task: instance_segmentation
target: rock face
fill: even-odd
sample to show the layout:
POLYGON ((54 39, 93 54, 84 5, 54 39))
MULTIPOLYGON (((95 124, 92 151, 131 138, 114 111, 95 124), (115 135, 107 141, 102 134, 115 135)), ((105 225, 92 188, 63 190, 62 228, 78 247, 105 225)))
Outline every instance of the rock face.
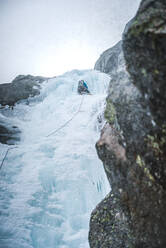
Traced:
POLYGON ((166 110, 164 107, 166 104, 166 86, 165 82, 166 66, 165 60, 166 24, 166 2, 163 0, 156 1, 152 0, 144 0, 141 4, 136 16, 125 30, 123 38, 123 49, 127 67, 132 79, 130 79, 123 64, 118 64, 118 60, 116 61, 117 67, 113 74, 110 84, 105 113, 107 123, 102 131, 100 139, 96 145, 99 158, 102 160, 108 179, 111 185, 112 191, 96 208, 92 213, 90 224, 89 240, 91 248, 162 248, 166 247, 166 141, 166 110))
MULTIPOLYGON (((4 84, 0 84, 0 103, 2 107, 6 105, 12 107, 16 104, 15 103, 21 100, 27 99, 28 97, 38 95, 40 92, 40 85, 43 81, 47 80, 47 78, 36 76, 38 77, 36 77, 29 75, 25 76, 23 75, 19 75, 11 82, 13 83, 4 84)), ((11 125, 7 119, 8 118, 3 117, 3 112, 0 118, 0 142, 6 144, 12 145, 19 141, 19 135, 20 131, 18 127, 16 126, 11 125)))
POLYGON ((13 145, 20 140, 19 136, 20 132, 19 128, 16 126, 14 126, 7 122, 3 122, 5 121, 0 120, 0 143, 11 145, 13 145))
POLYGON ((166 98, 166 85, 164 79, 166 75, 166 48, 165 44, 166 36, 166 2, 163 0, 154 1, 150 0, 144 0, 141 5, 137 15, 132 24, 128 28, 124 34, 124 46, 125 58, 127 62, 128 69, 136 86, 138 87, 146 99, 146 101, 153 115, 157 122, 164 119, 165 122, 166 110, 165 106, 166 98))
POLYGON ((17 102, 24 99, 27 99, 28 97, 38 95, 40 92, 40 84, 48 78, 46 78, 38 76, 35 77, 30 75, 19 75, 10 83, 4 84, 0 84, 0 104, 3 106, 7 105, 12 106, 17 102))
POLYGON ((94 69, 106 73, 110 75, 115 72, 119 62, 117 58, 118 58, 122 50, 122 41, 120 41, 113 47, 109 49, 104 52, 103 53, 98 60, 95 65, 94 69))

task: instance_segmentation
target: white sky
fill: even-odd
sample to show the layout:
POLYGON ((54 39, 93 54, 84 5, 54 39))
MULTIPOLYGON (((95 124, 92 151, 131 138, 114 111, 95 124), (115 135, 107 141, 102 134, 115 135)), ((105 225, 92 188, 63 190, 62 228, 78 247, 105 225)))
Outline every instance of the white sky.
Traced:
POLYGON ((0 83, 9 82, 15 78, 18 74, 28 74, 46 76, 54 76, 73 69, 82 69, 93 68, 96 61, 102 52, 109 48, 121 39, 121 35, 125 25, 135 14, 141 0, 0 0, 0 83))

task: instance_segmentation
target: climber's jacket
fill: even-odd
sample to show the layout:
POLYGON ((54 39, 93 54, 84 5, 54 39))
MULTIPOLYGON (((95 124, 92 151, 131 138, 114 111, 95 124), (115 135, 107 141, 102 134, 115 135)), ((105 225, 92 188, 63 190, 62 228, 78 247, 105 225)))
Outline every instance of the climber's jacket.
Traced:
POLYGON ((78 83, 78 89, 77 90, 78 94, 82 94, 80 95, 85 94, 90 94, 90 90, 89 92, 87 84, 83 81, 85 80, 80 80, 78 83))

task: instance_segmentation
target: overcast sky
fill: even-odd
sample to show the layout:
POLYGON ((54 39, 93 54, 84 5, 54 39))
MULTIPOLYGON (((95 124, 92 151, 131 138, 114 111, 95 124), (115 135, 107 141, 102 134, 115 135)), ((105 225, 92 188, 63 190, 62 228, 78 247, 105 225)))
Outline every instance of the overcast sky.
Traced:
POLYGON ((141 0, 0 0, 0 83, 9 82, 15 78, 18 74, 27 74, 47 76, 54 76, 73 69, 84 69, 93 68, 96 61, 102 52, 109 48, 121 39, 121 35, 125 25, 135 14, 141 0))

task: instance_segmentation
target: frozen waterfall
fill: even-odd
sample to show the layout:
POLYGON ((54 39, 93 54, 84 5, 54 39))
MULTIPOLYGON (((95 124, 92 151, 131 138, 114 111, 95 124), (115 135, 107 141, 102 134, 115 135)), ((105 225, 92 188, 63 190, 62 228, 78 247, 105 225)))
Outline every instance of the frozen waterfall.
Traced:
MULTIPOLYGON (((98 203, 110 190, 102 164, 98 158, 95 148, 95 143, 99 137, 99 133, 102 123, 98 121, 101 112, 104 107, 106 93, 109 81, 109 76, 92 70, 80 71, 75 70, 58 77, 50 79, 42 84, 41 94, 35 97, 16 105, 14 110, 6 110, 5 115, 10 121, 17 124, 21 130, 21 141, 16 148, 10 150, 1 170, 0 171, 0 241, 0 248, 88 248, 88 234, 90 213, 98 203), (77 94, 77 82, 82 79, 86 81, 92 94, 83 96, 77 94), (47 136, 69 121, 74 115, 74 118, 58 131, 49 136, 47 136)), ((0 160, 1 162, 9 146, 0 144, 0 160)))

